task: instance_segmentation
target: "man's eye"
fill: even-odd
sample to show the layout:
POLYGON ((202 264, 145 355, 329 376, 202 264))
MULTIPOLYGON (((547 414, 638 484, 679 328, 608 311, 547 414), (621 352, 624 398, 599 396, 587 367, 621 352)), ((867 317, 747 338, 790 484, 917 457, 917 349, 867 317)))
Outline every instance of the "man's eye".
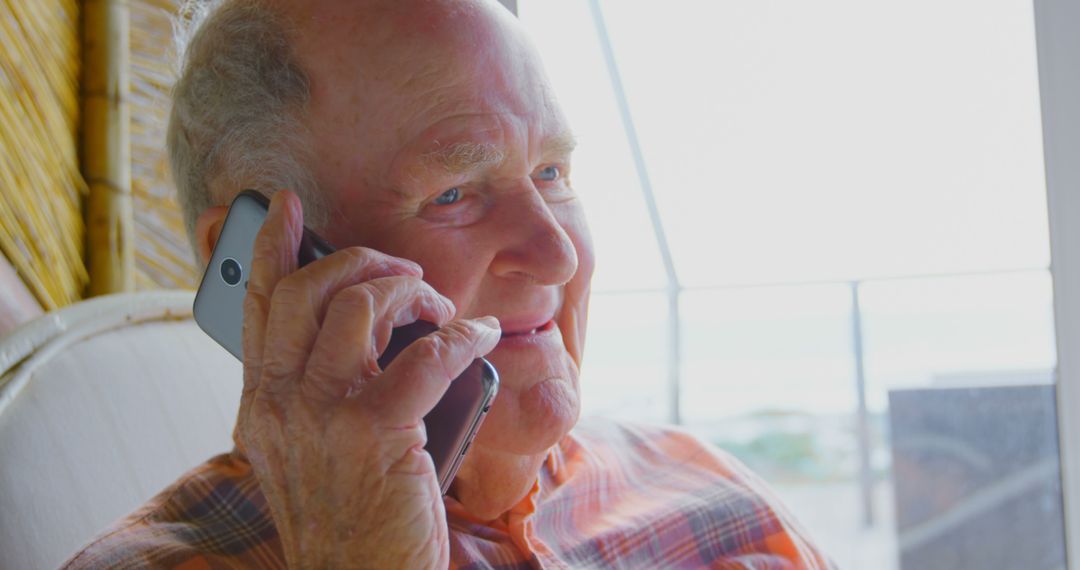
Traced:
POLYGON ((447 205, 455 203, 460 199, 460 192, 459 188, 455 187, 446 191, 437 197, 433 202, 434 204, 441 205, 447 205))
POLYGON ((539 172, 537 176, 539 180, 548 181, 553 181, 558 179, 560 175, 560 169, 556 166, 547 166, 539 172))

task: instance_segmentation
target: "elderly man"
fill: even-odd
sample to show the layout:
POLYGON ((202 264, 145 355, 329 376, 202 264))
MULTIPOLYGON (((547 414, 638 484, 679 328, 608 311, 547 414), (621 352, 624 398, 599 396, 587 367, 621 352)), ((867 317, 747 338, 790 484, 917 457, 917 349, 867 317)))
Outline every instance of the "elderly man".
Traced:
POLYGON ((279 189, 258 238, 244 310, 244 385, 236 432, 237 449, 197 468, 75 556, 68 567, 292 568, 601 567, 829 568, 759 481, 729 457, 676 430, 601 423, 577 428, 581 363, 593 254, 580 203, 570 182, 573 138, 536 56, 511 15, 496 3, 477 0, 227 1, 209 14, 190 42, 182 75, 177 83, 168 141, 174 174, 200 256, 208 259, 232 195, 244 188, 279 189), (467 363, 485 354, 503 378, 500 393, 447 496, 440 495, 421 420, 467 363), (406 350, 383 371, 375 361, 391 329, 421 317, 442 327, 406 350), (341 251, 297 270, 296 254, 305 212, 310 225, 341 251))

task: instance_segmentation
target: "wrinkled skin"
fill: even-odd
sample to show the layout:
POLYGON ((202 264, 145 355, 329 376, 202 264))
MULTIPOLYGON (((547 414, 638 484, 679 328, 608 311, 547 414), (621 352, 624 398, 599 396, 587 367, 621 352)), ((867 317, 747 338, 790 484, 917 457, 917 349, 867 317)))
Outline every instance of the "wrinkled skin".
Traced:
MULTIPOLYGON (((408 0, 363 3, 315 0, 283 9, 292 26, 293 46, 312 82, 309 127, 315 142, 315 176, 333 206, 332 220, 319 232, 342 250, 297 271, 295 259, 303 219, 298 200, 288 191, 277 193, 257 242, 244 314, 244 390, 236 431, 270 505, 290 567, 446 567, 449 559, 445 513, 431 459, 422 449, 426 440, 422 419, 472 358, 486 354, 500 372, 501 391, 450 492, 477 519, 495 520, 521 500, 532 485, 549 449, 573 427, 579 414, 578 369, 582 355, 593 254, 581 207, 569 180, 572 139, 535 54, 508 13, 494 3, 408 0), (383 372, 374 363, 392 328, 420 318, 442 325, 442 331, 409 347, 383 372)), ((197 229, 205 258, 219 230, 225 208, 217 206, 202 214, 197 229)), ((224 204, 236 189, 215 189, 224 204)))

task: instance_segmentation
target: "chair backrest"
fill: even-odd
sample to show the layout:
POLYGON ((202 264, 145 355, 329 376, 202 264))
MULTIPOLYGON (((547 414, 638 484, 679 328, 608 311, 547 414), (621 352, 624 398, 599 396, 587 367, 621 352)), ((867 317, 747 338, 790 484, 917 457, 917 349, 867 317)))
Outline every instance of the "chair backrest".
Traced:
POLYGON ((241 367, 234 358, 202 333, 191 319, 191 292, 147 292, 111 296, 85 301, 30 322, 0 340, 0 568, 54 568, 112 522, 129 513, 173 481, 185 471, 213 455, 232 449, 231 434, 241 389, 241 367))

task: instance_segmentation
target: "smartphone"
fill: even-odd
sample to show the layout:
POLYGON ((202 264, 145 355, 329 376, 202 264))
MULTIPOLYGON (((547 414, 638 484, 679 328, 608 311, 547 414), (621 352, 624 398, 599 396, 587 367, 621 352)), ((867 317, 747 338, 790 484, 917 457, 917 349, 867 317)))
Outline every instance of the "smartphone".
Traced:
MULTIPOLYGON (((242 336, 243 306, 256 236, 268 212, 269 200, 256 190, 244 190, 233 200, 194 300, 194 318, 202 330, 237 358, 242 360, 242 336)), ((499 381, 495 367, 484 358, 477 358, 453 381, 440 401, 424 418, 428 441, 425 448, 432 457, 442 492, 446 493, 468 449, 497 394, 499 381)), ((414 341, 439 328, 425 320, 394 329, 387 347, 377 361, 383 370, 397 354, 414 341)), ((298 267, 333 253, 335 248, 305 226, 298 254, 298 267)))

